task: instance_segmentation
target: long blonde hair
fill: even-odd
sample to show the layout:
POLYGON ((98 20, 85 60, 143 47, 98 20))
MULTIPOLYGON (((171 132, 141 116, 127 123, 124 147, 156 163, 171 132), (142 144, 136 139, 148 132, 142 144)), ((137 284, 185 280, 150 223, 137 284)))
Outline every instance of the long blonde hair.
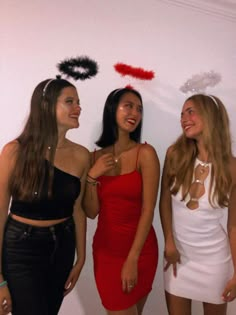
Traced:
MULTIPOLYGON (((227 112, 223 104, 220 99, 214 96, 209 96, 201 94, 197 94, 188 98, 186 101, 192 101, 202 117, 204 125, 203 136, 203 143, 208 153, 208 157, 212 164, 212 168, 210 186, 209 201, 211 205, 215 205, 215 203, 221 207, 228 206, 228 197, 231 186, 231 177, 229 167, 230 160, 232 156, 231 142, 231 138, 229 126, 229 120, 227 112)), ((169 185, 171 188, 171 193, 175 195, 182 185, 182 199, 185 199, 189 191, 193 175, 194 165, 198 152, 196 140, 188 138, 183 133, 176 141, 173 145, 169 158, 167 161, 168 165, 167 167, 168 173, 169 185)))

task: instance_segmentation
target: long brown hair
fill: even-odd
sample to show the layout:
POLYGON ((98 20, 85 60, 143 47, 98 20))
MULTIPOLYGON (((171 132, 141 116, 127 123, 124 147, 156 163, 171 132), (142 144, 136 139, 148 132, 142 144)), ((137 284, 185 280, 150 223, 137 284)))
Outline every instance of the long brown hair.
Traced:
POLYGON ((45 163, 46 153, 48 152, 49 165, 53 165, 54 157, 58 139, 58 134, 56 112, 56 104, 58 98, 65 87, 74 87, 71 83, 63 79, 49 79, 41 82, 37 85, 32 95, 31 102, 30 113, 28 119, 22 132, 17 139, 19 146, 15 167, 11 182, 11 191, 13 198, 16 198, 26 200, 31 200, 40 196, 45 178, 47 175, 50 183, 52 181, 53 173, 53 166, 49 167, 49 174, 45 174, 45 163))
MULTIPOLYGON (((228 205, 228 197, 231 186, 231 177, 229 167, 230 160, 232 156, 231 141, 229 126, 229 120, 227 112, 223 104, 220 99, 214 96, 213 97, 201 94, 197 94, 188 98, 186 101, 192 101, 198 110, 204 122, 203 139, 204 146, 208 153, 208 157, 212 164, 212 169, 210 187, 209 201, 213 206, 217 204, 221 207, 224 207, 228 205)), ((189 191, 192 180, 194 165, 198 152, 196 142, 194 139, 185 138, 184 132, 176 141, 173 145, 168 163, 168 176, 172 194, 176 194, 182 185, 182 198, 185 199, 189 191)))

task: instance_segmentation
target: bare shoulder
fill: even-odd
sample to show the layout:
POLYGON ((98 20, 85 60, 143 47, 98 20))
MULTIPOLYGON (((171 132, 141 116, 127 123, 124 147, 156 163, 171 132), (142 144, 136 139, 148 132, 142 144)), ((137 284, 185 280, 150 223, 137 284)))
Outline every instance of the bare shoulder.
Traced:
POLYGON ((90 154, 92 161, 96 161, 98 158, 107 153, 111 153, 111 147, 109 146, 110 147, 103 148, 90 152, 90 154))
POLYGON ((232 184, 235 185, 236 185, 236 157, 232 157, 230 161, 230 169, 232 180, 232 184))
POLYGON ((1 157, 8 159, 16 158, 17 154, 18 153, 20 144, 19 143, 17 140, 14 140, 4 145, 1 151, 1 157))
POLYGON ((156 151, 154 147, 150 144, 144 143, 146 144, 141 144, 140 150, 139 153, 139 159, 141 163, 150 163, 150 161, 157 161, 155 162, 159 163, 159 159, 156 151))
POLYGON ((75 159, 80 161, 83 160, 86 162, 90 160, 90 155, 89 150, 85 147, 77 143, 75 143, 71 141, 69 141, 69 145, 70 153, 75 159))
POLYGON ((150 144, 146 143, 142 144, 140 144, 140 154, 147 155, 157 155, 155 148, 150 144))
POLYGON ((13 170, 14 169, 18 154, 19 150, 19 145, 18 141, 14 140, 6 144, 2 149, 0 156, 0 171, 6 174, 10 174, 13 170))

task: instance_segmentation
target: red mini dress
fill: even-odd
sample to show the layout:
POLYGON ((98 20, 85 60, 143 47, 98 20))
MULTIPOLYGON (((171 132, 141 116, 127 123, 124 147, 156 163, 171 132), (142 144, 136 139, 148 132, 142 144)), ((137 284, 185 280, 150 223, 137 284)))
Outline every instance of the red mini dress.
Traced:
POLYGON ((126 309, 137 303, 141 299, 151 291, 158 261, 158 247, 156 235, 152 226, 141 252, 138 262, 138 279, 137 284, 129 294, 122 291, 121 271, 133 242, 137 228, 141 213, 142 203, 142 176, 136 169, 130 173, 114 176, 103 176, 99 177, 98 194, 100 205, 97 228, 94 237, 93 244, 94 271, 97 288, 104 307, 108 310, 114 311, 126 309))

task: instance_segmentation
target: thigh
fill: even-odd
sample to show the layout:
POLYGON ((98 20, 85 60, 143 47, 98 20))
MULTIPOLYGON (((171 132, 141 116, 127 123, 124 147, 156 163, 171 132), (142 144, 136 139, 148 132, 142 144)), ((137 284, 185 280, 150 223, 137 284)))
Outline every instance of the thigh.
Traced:
POLYGON ((12 299, 12 315, 33 315, 31 314, 38 315, 50 315, 48 308, 47 300, 43 290, 44 290, 44 284, 43 286, 38 282, 36 287, 34 282, 29 278, 24 277, 21 281, 11 281, 11 287, 9 287, 11 293, 12 299))
POLYGON ((204 315, 226 315, 227 309, 227 305, 226 303, 222 304, 217 304, 205 303, 204 301, 203 305, 204 311, 204 315))
POLYGON ((61 227, 58 232, 55 231, 56 240, 54 253, 53 253, 51 262, 48 285, 48 303, 50 314, 51 315, 57 314, 59 310, 63 300, 64 294, 64 289, 65 283, 73 266, 75 255, 75 234, 74 225, 71 221, 61 227))
POLYGON ((47 288, 47 257, 50 252, 51 246, 50 242, 41 244, 37 238, 32 237, 29 232, 25 230, 25 226, 17 223, 8 223, 5 232, 3 246, 3 272, 8 284, 12 300, 13 315, 33 315, 31 314, 40 315, 49 315, 47 305, 45 288, 47 288))
POLYGON ((143 309, 147 300, 148 296, 149 295, 146 296, 139 301, 138 301, 137 305, 138 315, 141 315, 143 311, 143 309))
POLYGON ((165 291, 167 306, 169 314, 170 315, 191 315, 191 301, 192 300, 181 297, 176 296, 169 293, 165 291))
POLYGON ((115 311, 111 311, 107 310, 107 315, 138 315, 137 307, 135 305, 127 309, 123 310, 115 311))

